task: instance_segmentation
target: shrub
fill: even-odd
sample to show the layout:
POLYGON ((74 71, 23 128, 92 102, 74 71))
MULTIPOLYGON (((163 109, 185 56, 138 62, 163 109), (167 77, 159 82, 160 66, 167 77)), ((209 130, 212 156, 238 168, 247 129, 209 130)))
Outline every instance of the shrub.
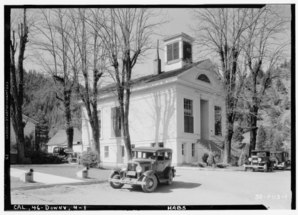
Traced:
POLYGON ((207 164, 207 160, 209 155, 206 153, 204 153, 202 157, 202 161, 207 164))
POLYGON ((39 151, 36 151, 29 153, 29 158, 31 159, 31 163, 34 164, 56 164, 63 163, 65 162, 64 158, 48 153, 39 151))
POLYGON ((239 157, 236 156, 232 156, 231 161, 231 165, 234 166, 238 166, 238 163, 239 157))
POLYGON ((214 161, 215 163, 219 163, 221 158, 221 157, 220 153, 216 152, 214 154, 214 161))
POLYGON ((214 164, 215 164, 214 155, 213 151, 212 153, 211 151, 208 156, 207 163, 210 167, 211 166, 214 164))
POLYGON ((198 163, 198 167, 202 167, 202 168, 206 167, 206 163, 200 162, 198 163))
POLYGON ((218 168, 225 168, 229 166, 228 164, 221 163, 217 163, 216 166, 218 168))
POLYGON ((80 163, 84 166, 88 168, 90 167, 94 167, 97 166, 98 162, 98 156, 97 152, 93 151, 87 151, 83 152, 81 157, 80 159, 80 163))

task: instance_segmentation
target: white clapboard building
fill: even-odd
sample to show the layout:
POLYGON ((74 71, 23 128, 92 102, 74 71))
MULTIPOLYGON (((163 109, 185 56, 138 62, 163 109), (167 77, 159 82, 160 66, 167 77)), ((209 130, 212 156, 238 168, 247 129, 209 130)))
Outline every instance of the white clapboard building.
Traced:
MULTIPOLYGON (((196 163, 202 160, 202 155, 209 151, 213 151, 221 153, 221 144, 224 139, 225 123, 225 104, 223 96, 224 92, 222 87, 218 70, 210 60, 205 60, 197 62, 193 62, 192 50, 193 38, 184 33, 163 39, 165 54, 164 71, 161 71, 161 65, 159 57, 155 60, 154 70, 151 75, 146 76, 133 80, 129 119, 131 141, 134 147, 143 146, 157 146, 169 148, 173 149, 173 164, 179 166, 179 165, 196 163)), ((100 90, 100 96, 98 99, 98 106, 100 114, 101 135, 100 140, 101 162, 107 166, 118 166, 128 161, 127 160, 123 139, 121 137, 121 127, 119 121, 119 112, 117 99, 113 86, 108 86, 100 90)), ((82 139, 84 151, 92 144, 92 133, 85 108, 82 105, 82 139)))

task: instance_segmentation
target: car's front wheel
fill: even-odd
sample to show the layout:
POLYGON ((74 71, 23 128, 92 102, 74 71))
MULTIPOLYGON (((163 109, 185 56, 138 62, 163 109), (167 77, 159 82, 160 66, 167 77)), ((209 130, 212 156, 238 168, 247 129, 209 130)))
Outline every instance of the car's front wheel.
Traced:
POLYGON ((155 175, 151 175, 149 176, 145 176, 142 181, 143 182, 145 183, 142 186, 143 191, 148 193, 153 192, 156 188, 158 183, 157 179, 155 175))
MULTIPOLYGON (((114 189, 118 189, 122 188, 124 184, 117 182, 110 181, 111 188, 112 186, 114 189)), ((112 175, 111 179, 120 179, 120 175, 119 174, 116 174, 112 175)))

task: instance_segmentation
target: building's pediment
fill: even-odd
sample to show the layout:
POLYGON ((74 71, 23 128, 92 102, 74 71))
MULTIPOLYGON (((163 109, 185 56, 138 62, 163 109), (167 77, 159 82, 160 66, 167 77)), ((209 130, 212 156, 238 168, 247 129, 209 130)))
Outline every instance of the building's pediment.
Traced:
POLYGON ((215 92, 221 92, 223 91, 222 84, 220 78, 221 78, 219 73, 218 73, 217 69, 212 63, 210 60, 206 60, 201 63, 193 66, 183 73, 178 76, 178 79, 184 81, 182 82, 190 83, 195 86, 196 86, 197 84, 198 88, 203 88, 210 91, 215 92))

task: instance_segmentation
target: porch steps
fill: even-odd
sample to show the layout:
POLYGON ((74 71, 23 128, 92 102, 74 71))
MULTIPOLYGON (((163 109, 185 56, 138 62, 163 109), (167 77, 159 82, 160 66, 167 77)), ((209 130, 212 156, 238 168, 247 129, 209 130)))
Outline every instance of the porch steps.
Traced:
POLYGON ((223 150, 220 146, 221 143, 216 143, 215 141, 203 139, 198 139, 197 142, 198 143, 202 145, 203 147, 209 151, 210 151, 221 154, 223 150))
MULTIPOLYGON (((223 153, 224 142, 222 141, 217 141, 202 139, 198 139, 197 142, 198 143, 200 144, 209 151, 210 151, 221 154, 223 153)), ((234 156, 239 156, 241 152, 233 147, 233 144, 231 147, 231 154, 234 156)))

